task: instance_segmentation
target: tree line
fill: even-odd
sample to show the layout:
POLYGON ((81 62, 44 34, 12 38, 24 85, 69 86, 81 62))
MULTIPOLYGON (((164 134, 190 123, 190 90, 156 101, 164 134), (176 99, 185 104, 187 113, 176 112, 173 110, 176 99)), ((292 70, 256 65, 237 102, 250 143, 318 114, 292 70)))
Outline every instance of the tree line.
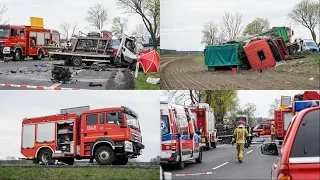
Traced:
MULTIPOLYGON (((232 40, 239 37, 240 35, 244 35, 258 34, 270 30, 270 24, 268 18, 262 18, 258 17, 254 19, 251 23, 244 27, 242 23, 243 19, 243 15, 237 12, 233 14, 226 12, 222 18, 222 22, 219 24, 220 30, 217 25, 214 21, 210 21, 204 24, 203 26, 201 43, 207 45, 221 44, 221 43, 232 40)), ((319 16, 320 8, 320 3, 313 0, 303 0, 295 5, 289 14, 287 15, 290 20, 299 25, 306 27, 310 32, 314 41, 317 42, 316 37, 315 31, 317 26, 320 26, 320 14, 319 16)))
MULTIPOLYGON (((135 30, 131 33, 136 36, 143 37, 150 33, 153 43, 153 48, 156 49, 158 48, 160 31, 160 0, 116 0, 118 8, 125 10, 127 15, 136 14, 140 16, 142 20, 142 22, 136 25, 135 30)), ((87 15, 85 21, 89 23, 93 27, 97 30, 103 30, 108 21, 110 17, 109 13, 109 9, 105 8, 102 4, 97 4, 87 9, 87 15)), ((120 37, 122 33, 126 33, 127 27, 128 19, 124 17, 114 17, 112 20, 112 26, 111 31, 118 37, 120 37)), ((78 28, 78 24, 74 22, 64 21, 60 25, 61 34, 65 36, 67 40, 75 35, 78 28)), ((9 21, 4 18, 4 14, 7 12, 8 8, 4 5, 0 5, 0 24, 5 24, 9 21)))

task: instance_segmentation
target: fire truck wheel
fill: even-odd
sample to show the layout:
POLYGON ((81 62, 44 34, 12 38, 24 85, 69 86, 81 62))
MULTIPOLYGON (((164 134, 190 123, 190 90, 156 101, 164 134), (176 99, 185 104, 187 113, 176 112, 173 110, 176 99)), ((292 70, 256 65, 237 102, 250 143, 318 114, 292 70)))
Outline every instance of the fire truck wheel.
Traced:
POLYGON ((20 49, 16 49, 13 56, 13 61, 20 61, 21 59, 22 54, 20 49))
POLYGON ((39 49, 37 55, 35 56, 33 56, 33 60, 41 60, 43 55, 43 53, 41 49, 39 49))
POLYGON ((51 160, 52 160, 52 152, 51 150, 46 148, 46 149, 41 150, 38 156, 38 161, 41 162, 46 163, 51 160))
POLYGON ((196 160, 196 163, 201 163, 202 161, 202 150, 200 150, 199 156, 196 160))
POLYGON ((98 148, 95 152, 95 160, 96 160, 98 164, 103 165, 111 165, 113 162, 115 157, 115 153, 114 152, 110 147, 106 146, 102 146, 98 148))
POLYGON ((113 161, 113 163, 111 164, 116 165, 127 165, 128 161, 128 158, 120 156, 118 157, 117 158, 117 159, 113 161))
POLYGON ((72 60, 72 65, 75 66, 81 66, 82 64, 82 58, 80 57, 73 57, 72 60))
POLYGON ((184 169, 185 165, 185 162, 182 161, 180 157, 180 160, 176 165, 177 168, 180 169, 184 169))

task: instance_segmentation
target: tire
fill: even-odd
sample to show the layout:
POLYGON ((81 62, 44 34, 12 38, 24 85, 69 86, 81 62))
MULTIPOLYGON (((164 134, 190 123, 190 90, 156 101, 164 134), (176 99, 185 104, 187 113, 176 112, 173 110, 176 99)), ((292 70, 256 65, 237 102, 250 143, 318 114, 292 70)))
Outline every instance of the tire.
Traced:
POLYGON ((113 163, 111 164, 116 165, 127 165, 128 161, 128 158, 126 157, 120 156, 118 157, 117 158, 117 159, 113 161, 113 163))
POLYGON ((41 60, 43 55, 43 53, 41 49, 39 49, 37 55, 35 56, 33 56, 33 60, 41 60))
POLYGON ((20 49, 16 49, 13 55, 13 61, 20 61, 22 57, 22 54, 20 49))
POLYGON ((82 58, 80 57, 73 57, 72 60, 72 65, 75 66, 81 66, 82 64, 82 58))
POLYGON ((39 153, 37 158, 39 162, 47 163, 48 161, 53 160, 52 156, 52 152, 51 150, 46 148, 46 149, 41 150, 40 153, 39 153))
POLYGON ((177 168, 180 169, 184 169, 185 165, 185 162, 182 161, 180 157, 180 160, 176 165, 177 168))
POLYGON ((200 149, 199 157, 196 159, 196 163, 201 163, 202 161, 202 149, 200 149))
POLYGON ((59 160, 64 163, 69 165, 73 165, 74 163, 74 158, 66 158, 59 160))
POLYGON ((88 66, 90 66, 95 62, 89 61, 87 62, 83 62, 88 66))
POLYGON ((111 165, 113 162, 115 158, 115 154, 113 150, 110 147, 106 146, 102 146, 98 148, 95 152, 94 157, 95 155, 95 160, 96 160, 98 164, 103 165, 111 165))

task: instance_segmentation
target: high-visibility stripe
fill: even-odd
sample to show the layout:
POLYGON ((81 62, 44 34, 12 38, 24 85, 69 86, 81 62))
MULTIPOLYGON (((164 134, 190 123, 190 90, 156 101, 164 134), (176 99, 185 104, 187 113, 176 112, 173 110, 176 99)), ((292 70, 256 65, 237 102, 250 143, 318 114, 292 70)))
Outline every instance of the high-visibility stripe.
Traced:
POLYGON ((25 85, 9 84, 0 84, 0 86, 5 87, 12 87, 23 88, 34 89, 49 90, 82 90, 84 89, 74 88, 67 88, 53 87, 39 86, 25 85))

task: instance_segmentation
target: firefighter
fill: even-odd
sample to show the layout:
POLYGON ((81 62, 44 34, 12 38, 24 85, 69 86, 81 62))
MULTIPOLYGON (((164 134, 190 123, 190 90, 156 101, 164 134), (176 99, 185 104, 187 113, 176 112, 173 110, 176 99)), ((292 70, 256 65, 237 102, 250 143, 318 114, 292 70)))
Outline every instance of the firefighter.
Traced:
POLYGON ((189 116, 188 121, 188 126, 190 133, 190 146, 189 147, 192 153, 191 152, 191 157, 193 157, 193 142, 194 130, 192 122, 192 120, 189 116))
POLYGON ((252 137, 250 124, 246 124, 246 128, 248 132, 247 143, 247 147, 250 147, 251 141, 252 140, 251 137, 252 137))
POLYGON ((273 142, 275 137, 275 128, 273 124, 271 124, 271 132, 270 141, 273 142))
POLYGON ((237 157, 239 162, 242 163, 244 151, 244 147, 245 145, 246 139, 248 136, 248 132, 244 126, 244 122, 243 121, 239 121, 238 123, 238 127, 234 130, 234 132, 232 140, 232 144, 233 146, 235 142, 237 146, 237 157))

